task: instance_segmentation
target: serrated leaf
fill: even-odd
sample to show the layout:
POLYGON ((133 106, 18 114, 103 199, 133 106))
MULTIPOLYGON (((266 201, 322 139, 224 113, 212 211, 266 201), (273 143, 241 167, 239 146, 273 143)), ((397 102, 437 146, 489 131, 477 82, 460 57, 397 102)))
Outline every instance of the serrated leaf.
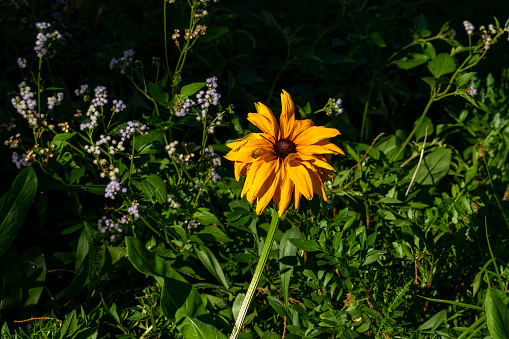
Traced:
POLYGON ((219 227, 210 225, 211 226, 207 226, 202 230, 197 233, 201 239, 202 239, 209 242, 215 241, 221 243, 234 241, 226 235, 219 227))
POLYGON ((206 82, 197 82, 195 83, 189 84, 182 87, 180 93, 181 97, 184 99, 188 98, 189 96, 193 95, 206 85, 206 82))
POLYGON ((454 72, 456 70, 456 66, 454 60, 450 55, 445 53, 440 53, 435 59, 431 60, 428 64, 428 68, 435 78, 439 78, 443 75, 454 72))
POLYGON ((206 225, 216 224, 217 225, 222 225, 221 223, 216 216, 208 211, 208 210, 209 209, 201 208, 193 214, 193 218, 200 223, 206 225))
POLYGON ((394 64, 399 68, 405 70, 407 70, 418 66, 423 64, 429 60, 429 58, 427 55, 420 53, 409 53, 409 56, 396 61, 392 62, 394 64))
POLYGON ((165 107, 168 107, 169 94, 165 92, 163 88, 159 85, 155 83, 151 82, 149 82, 147 86, 149 94, 154 98, 157 103, 165 107))
MULTIPOLYGON (((415 177, 415 182, 422 185, 436 185, 440 179, 444 177, 447 173, 449 169, 451 160, 451 155, 452 153, 450 149, 438 148, 436 150, 424 157, 422 161, 415 177)), ((411 179, 415 171, 417 164, 409 173, 405 178, 411 179)))

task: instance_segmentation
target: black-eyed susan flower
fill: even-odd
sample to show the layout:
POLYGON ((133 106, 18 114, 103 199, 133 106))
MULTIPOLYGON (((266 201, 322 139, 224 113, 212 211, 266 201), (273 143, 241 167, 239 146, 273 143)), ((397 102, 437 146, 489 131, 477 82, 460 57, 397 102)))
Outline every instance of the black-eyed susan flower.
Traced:
POLYGON ((240 196, 246 196, 248 201, 252 203, 257 198, 256 213, 261 214, 271 199, 279 208, 280 217, 288 207, 294 194, 294 207, 298 211, 301 196, 306 197, 310 201, 315 193, 326 201, 327 199, 323 183, 332 178, 333 167, 328 163, 332 154, 345 154, 340 148, 325 139, 334 137, 340 134, 337 129, 315 126, 311 120, 295 120, 295 106, 289 94, 284 89, 281 95, 282 111, 279 125, 270 109, 262 103, 255 104, 257 113, 248 113, 248 120, 260 129, 263 133, 252 133, 235 142, 226 145, 232 150, 224 157, 235 162, 234 169, 237 182, 241 175, 247 176, 240 196))

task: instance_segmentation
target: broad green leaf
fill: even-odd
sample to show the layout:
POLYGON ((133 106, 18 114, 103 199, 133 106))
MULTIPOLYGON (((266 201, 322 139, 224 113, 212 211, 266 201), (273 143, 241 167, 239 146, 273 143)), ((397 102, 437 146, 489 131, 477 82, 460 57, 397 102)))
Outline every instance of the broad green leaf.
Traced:
POLYGON ((282 338, 281 335, 278 334, 274 332, 264 332, 261 338, 262 339, 280 339, 282 338))
POLYGON ((493 288, 489 288, 486 296, 485 303, 485 307, 487 319, 487 323, 488 329, 493 339, 505 339, 509 338, 509 308, 504 303, 502 299, 497 295, 497 291, 493 288))
POLYGON ((157 174, 151 174, 144 179, 146 180, 139 181, 134 183, 137 188, 141 190, 144 195, 150 198, 155 197, 160 204, 165 204, 167 195, 167 190, 165 185, 163 181, 157 174))
MULTIPOLYGON (((415 182, 422 185, 436 185, 439 181, 442 178, 446 175, 449 169, 451 160, 451 149, 437 148, 436 150, 424 157, 422 161, 415 177, 415 182)), ((405 178, 411 179, 416 169, 417 164, 409 173, 405 178)))
POLYGON ((235 321, 237 320, 237 317, 242 305, 245 298, 245 294, 243 293, 239 293, 236 297, 233 303, 232 309, 232 313, 235 321))
MULTIPOLYGON (((424 138, 427 132, 428 139, 427 137, 428 143, 431 139, 430 136, 434 131, 434 127, 432 122, 430 118, 426 117, 424 117, 424 118, 419 126, 416 130, 415 134, 415 138, 417 142, 424 138)), ((417 120, 415 124, 417 124, 418 120, 417 120)))
POLYGON ((219 227, 210 225, 211 226, 205 226, 205 228, 197 233, 201 239, 211 242, 218 242, 222 243, 234 241, 228 237, 219 227))
POLYGON ((0 258, 4 254, 11 245, 25 219, 27 212, 35 197, 37 186, 37 177, 33 168, 29 167, 19 172, 7 191, 0 200, 0 258))
POLYGON ((456 81, 457 86, 460 87, 461 87, 470 83, 475 77, 477 73, 475 72, 467 72, 469 73, 464 73, 459 76, 456 81))
POLYGON ((203 88, 206 84, 206 82, 197 82, 195 83, 189 84, 182 87, 181 90, 180 94, 183 99, 185 99, 193 95, 203 88))
POLYGON ((46 271, 47 271, 45 258, 41 248, 37 247, 33 247, 20 255, 20 260, 19 265, 23 274, 23 296, 21 304, 22 306, 21 313, 30 314, 34 311, 42 292, 46 277, 46 271))
POLYGON ((200 223, 206 225, 216 224, 217 225, 222 225, 218 219, 214 214, 210 213, 208 209, 204 208, 201 208, 193 214, 193 218, 200 223))
POLYGON ((440 53, 435 59, 431 60, 428 64, 428 68, 435 78, 438 78, 443 75, 454 72, 456 70, 456 66, 454 60, 450 55, 445 53, 440 53))
POLYGON ((176 315, 178 310, 183 307, 190 313, 190 316, 197 316, 206 313, 198 292, 177 272, 172 268, 170 264, 160 257, 147 250, 142 242, 132 237, 125 237, 126 242, 128 257, 135 268, 142 273, 158 277, 164 278, 164 283, 163 294, 161 298, 163 312, 168 319, 172 321, 176 321, 176 315), (198 300, 201 304, 196 307, 192 310, 188 310, 186 306, 197 304, 198 300))
POLYGON ((314 240, 308 240, 292 238, 288 240, 293 244, 293 245, 302 250, 311 252, 312 251, 323 251, 323 250, 318 243, 314 240))
POLYGON ((169 94, 165 92, 163 88, 159 85, 155 83, 151 82, 149 82, 147 86, 149 94, 154 98, 157 103, 165 107, 168 107, 168 104, 169 94))
POLYGON ((53 139, 52 142, 61 141, 65 141, 71 138, 78 133, 74 132, 71 132, 73 133, 64 133, 56 134, 53 139))
POLYGON ((447 312, 446 310, 442 310, 436 314, 419 327, 419 330, 429 330, 433 331, 439 327, 447 318, 447 312))
POLYGON ((59 339, 68 338, 72 338, 73 335, 76 331, 78 326, 77 321, 76 310, 73 310, 66 318, 63 322, 61 327, 59 331, 59 339))
POLYGON ((288 318, 286 319, 291 319, 291 317, 287 309, 282 302, 278 299, 274 297, 269 295, 267 298, 271 306, 282 318, 286 316, 288 318))
POLYGON ((202 244, 198 244, 194 246, 195 252, 200 260, 208 271, 227 289, 229 289, 229 286, 222 269, 217 259, 213 253, 209 248, 202 244))
POLYGON ((226 339, 227 337, 215 327, 211 325, 205 323, 195 318, 186 317, 182 323, 182 324, 178 326, 180 331, 184 338, 202 339, 226 339))
POLYGON ((394 64, 399 68, 405 70, 407 70, 418 66, 422 64, 423 64, 429 60, 429 58, 427 55, 420 53, 409 53, 409 57, 405 57, 399 60, 392 62, 394 64))
POLYGON ((295 228, 291 228, 284 234, 280 241, 279 256, 280 261, 279 263, 279 267, 281 279, 281 285, 282 291, 284 298, 285 305, 288 305, 289 289, 291 276, 293 272, 293 268, 296 254, 298 249, 288 240, 293 239, 300 239, 299 231, 295 228))
POLYGON ((396 137, 395 135, 391 135, 385 138, 375 146, 375 148, 386 155, 391 150, 395 148, 396 148, 396 137))

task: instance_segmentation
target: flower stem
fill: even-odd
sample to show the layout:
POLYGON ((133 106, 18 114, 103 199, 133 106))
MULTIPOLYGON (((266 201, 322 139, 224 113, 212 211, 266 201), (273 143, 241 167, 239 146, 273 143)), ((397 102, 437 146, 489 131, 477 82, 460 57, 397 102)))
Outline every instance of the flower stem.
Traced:
POLYGON ((248 310, 251 302, 254 296, 254 293, 263 273, 263 270, 268 259, 275 236, 278 225, 280 220, 276 209, 275 208, 272 214, 272 219, 265 243, 254 274, 245 297, 244 299, 237 317, 235 325, 232 333, 229 339, 237 339, 241 329, 248 310))

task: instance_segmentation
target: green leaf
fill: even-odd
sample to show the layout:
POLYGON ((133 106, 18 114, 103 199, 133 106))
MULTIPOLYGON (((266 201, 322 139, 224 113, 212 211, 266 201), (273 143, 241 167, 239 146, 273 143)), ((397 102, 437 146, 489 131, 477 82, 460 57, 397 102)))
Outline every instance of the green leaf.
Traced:
MULTIPOLYGON (((415 177, 415 182, 422 185, 436 185, 439 181, 442 178, 446 175, 450 167, 451 157, 452 153, 450 149, 438 148, 436 150, 424 157, 422 161, 415 177)), ((410 179, 413 175, 417 166, 417 164, 409 173, 405 178, 410 179)))
POLYGON ((37 178, 33 168, 29 167, 19 172, 7 191, 0 200, 0 258, 4 254, 11 245, 25 219, 27 212, 35 197, 37 186, 37 178))
POLYGON ((142 242, 132 237, 125 237, 127 248, 128 258, 136 269, 142 273, 158 277, 162 277, 164 281, 163 292, 161 299, 163 314, 171 321, 176 321, 177 311, 182 308, 191 316, 198 316, 207 313, 200 298, 200 294, 177 272, 172 268, 170 264, 160 257, 147 250, 142 242))
POLYGON ((161 204, 166 203, 167 194, 167 190, 165 185, 162 179, 158 175, 154 174, 151 174, 145 178, 145 180, 134 182, 135 186, 142 191, 142 192, 146 197, 151 198, 155 196, 156 200, 161 204))
MULTIPOLYGON (((430 140, 432 139, 428 137, 434 132, 434 127, 432 122, 430 118, 426 117, 424 117, 424 118, 415 132, 415 137, 416 141, 421 141, 419 140, 423 139, 427 132, 428 139, 426 140, 430 140)), ((414 123, 417 124, 418 120, 414 123)), ((415 129, 415 124, 414 127, 415 129)))
POLYGON ((206 226, 204 229, 197 233, 201 239, 211 242, 213 241, 222 243, 234 241, 228 237, 219 227, 210 225, 212 226, 206 226))
POLYGON ((323 251, 323 250, 318 243, 314 240, 308 240, 292 238, 288 240, 293 244, 293 245, 302 250, 311 252, 312 251, 323 251))
POLYGON ((24 279, 23 280, 23 296, 21 304, 22 306, 21 312, 26 315, 33 314, 42 292, 46 277, 46 272, 47 270, 44 255, 41 248, 37 247, 33 247, 20 255, 20 260, 19 265, 22 271, 24 279))
POLYGON ((193 95, 206 85, 206 82, 197 82, 187 85, 183 86, 181 89, 180 94, 183 100, 184 99, 185 99, 192 95, 193 95))
POLYGON ((269 295, 267 298, 271 306, 282 318, 286 316, 287 319, 291 319, 291 317, 287 309, 282 302, 278 299, 274 297, 269 295))
POLYGON ((149 94, 154 98, 157 103, 165 107, 169 106, 168 102, 169 96, 169 94, 165 92, 163 88, 159 85, 155 83, 151 82, 149 82, 147 86, 149 94))
POLYGON ((236 321, 240 310, 242 305, 245 298, 245 294, 243 293, 239 293, 236 297, 233 304, 232 309, 232 313, 235 321, 236 321))
POLYGON ((209 212, 209 210, 205 208, 200 208, 193 214, 193 218, 200 223, 206 225, 216 224, 217 225, 222 225, 221 223, 215 215, 209 212))
POLYGON ((198 244, 194 246, 195 252, 200 260, 208 271, 227 289, 229 289, 228 283, 225 277, 222 269, 217 259, 210 249, 204 245, 198 244))
POLYGON ((67 338, 71 338, 76 331, 77 329, 77 321, 76 310, 73 310, 66 318, 63 322, 61 327, 59 331, 59 339, 67 338))
POLYGON ((475 77, 477 73, 475 72, 467 72, 469 73, 464 73, 459 76, 456 81, 457 86, 460 87, 461 87, 470 83, 475 77))
POLYGON ((454 72, 456 70, 456 66, 454 60, 450 55, 445 53, 440 53, 435 59, 431 60, 428 64, 428 68, 435 78, 438 78, 443 75, 454 72))
POLYGON ((293 268, 295 264, 295 257, 297 253, 298 249, 290 241, 290 239, 300 239, 299 231, 295 228, 291 228, 284 234, 280 241, 279 256, 280 261, 279 264, 279 268, 281 279, 281 285, 282 291, 284 298, 285 305, 288 305, 289 289, 290 283, 290 279, 293 272, 293 268), (294 262, 289 263, 290 259, 294 262))
POLYGON ((186 317, 182 323, 179 327, 179 329, 184 338, 209 339, 226 339, 227 337, 216 328, 213 326, 205 323, 195 318, 186 317))
POLYGON ((427 55, 420 53, 409 53, 409 57, 405 57, 399 60, 392 62, 393 65, 394 63, 397 67, 401 69, 406 70, 419 66, 419 65, 423 64, 429 60, 429 58, 427 55))
POLYGON ((439 327, 447 318, 447 312, 446 310, 442 310, 436 314, 431 318, 419 327, 419 330, 429 330, 433 331, 439 327))
POLYGON ((509 308, 504 303, 502 299, 497 295, 498 291, 492 288, 489 288, 486 296, 485 303, 485 307, 487 319, 487 323, 488 329, 493 339, 505 339, 509 338, 509 308))
POLYGON ((64 133, 56 134, 53 139, 52 142, 61 141, 65 141, 71 138, 78 133, 74 132, 71 132, 73 133, 64 133))

